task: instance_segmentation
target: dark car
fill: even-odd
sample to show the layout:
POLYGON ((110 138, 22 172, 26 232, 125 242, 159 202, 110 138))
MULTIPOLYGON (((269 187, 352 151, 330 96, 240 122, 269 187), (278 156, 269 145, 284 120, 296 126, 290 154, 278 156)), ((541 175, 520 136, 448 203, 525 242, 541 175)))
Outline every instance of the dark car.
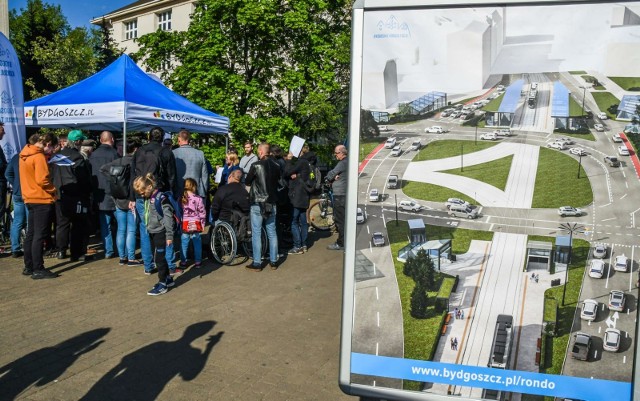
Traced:
POLYGON ((371 242, 373 246, 384 246, 386 242, 384 234, 380 232, 374 232, 372 236, 371 242))
POLYGON ((620 165, 620 161, 614 156, 605 156, 604 158, 604 162, 609 164, 609 166, 614 167, 619 167, 620 165))

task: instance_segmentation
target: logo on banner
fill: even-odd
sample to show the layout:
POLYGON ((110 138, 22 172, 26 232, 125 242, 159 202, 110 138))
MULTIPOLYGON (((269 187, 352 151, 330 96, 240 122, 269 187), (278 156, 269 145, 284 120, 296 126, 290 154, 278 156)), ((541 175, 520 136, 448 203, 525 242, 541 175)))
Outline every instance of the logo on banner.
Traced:
POLYGON ((156 118, 160 118, 165 119, 165 115, 160 112, 161 111, 157 111, 153 113, 153 116, 156 118))
POLYGON ((377 28, 378 32, 373 35, 375 39, 379 39, 394 38, 398 39, 405 38, 411 38, 411 33, 408 24, 404 22, 400 21, 392 14, 386 21, 380 20, 377 24, 377 28))
POLYGON ((33 115, 33 109, 28 109, 25 114, 26 119, 27 118, 31 118, 33 115))

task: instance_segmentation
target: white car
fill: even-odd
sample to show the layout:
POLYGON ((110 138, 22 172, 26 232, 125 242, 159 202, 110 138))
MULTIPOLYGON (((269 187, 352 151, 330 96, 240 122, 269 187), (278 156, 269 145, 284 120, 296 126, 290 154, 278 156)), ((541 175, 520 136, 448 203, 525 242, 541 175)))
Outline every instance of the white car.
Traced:
POLYGON ((615 143, 622 143, 623 141, 620 135, 621 134, 613 134, 612 137, 612 141, 615 143))
POLYGON ((608 306, 610 310, 615 311, 620 311, 620 312, 624 310, 625 302, 625 296, 624 292, 617 290, 610 291, 609 300, 608 306))
POLYGON ((403 152, 401 147, 400 145, 396 145, 392 150, 390 155, 394 157, 397 157, 401 156, 403 152))
POLYGON ((480 134, 480 139, 483 140, 497 140, 498 138, 498 136, 494 133, 485 133, 481 135, 480 134))
POLYGON ((605 332, 603 344, 603 350, 611 352, 617 352, 619 349, 621 338, 621 333, 619 329, 613 328, 606 328, 605 332))
POLYGON ((399 208, 402 210, 407 211, 418 212, 422 207, 422 206, 414 201, 410 200, 404 200, 399 203, 399 208))
POLYGON ((448 108, 441 112, 441 117, 445 117, 449 116, 453 113, 454 109, 450 108, 448 108))
POLYGON ((433 126, 425 129, 425 132, 428 133, 433 133, 442 134, 448 132, 446 129, 440 126, 433 126))
POLYGON ((621 156, 629 156, 630 154, 628 148, 624 145, 622 145, 618 147, 618 154, 621 156))
POLYGON ((422 144, 421 141, 417 140, 418 141, 413 141, 409 148, 408 149, 409 151, 416 150, 416 151, 421 149, 422 148, 422 144))
POLYGON ((561 217, 570 216, 581 216, 585 214, 585 212, 580 209, 569 206, 563 206, 558 209, 558 213, 561 217))
POLYGON ((377 202, 381 200, 381 195, 378 190, 379 189, 372 189, 370 192, 369 197, 369 201, 372 202, 377 202))
POLYGON ((602 124, 594 124, 594 129, 599 132, 603 132, 604 130, 604 125, 602 124))
POLYGON ((566 144, 563 142, 559 142, 555 141, 557 142, 552 142, 547 144, 547 147, 559 150, 565 150, 566 148, 566 144))
POLYGON ((358 207, 357 209, 356 218, 356 222, 357 224, 361 224, 365 223, 366 219, 366 214, 362 209, 358 207))
POLYGON ((505 129, 494 130, 493 133, 498 136, 503 136, 508 137, 512 135, 512 134, 509 128, 505 129))
POLYGON ((614 270, 617 271, 623 272, 627 272, 628 267, 628 259, 623 253, 622 255, 618 255, 615 259, 614 270))
POLYGON ((572 138, 566 137, 562 137, 557 139, 554 141, 563 143, 566 145, 571 145, 575 143, 575 142, 572 138))
POLYGON ((602 120, 604 120, 608 119, 608 117, 606 113, 604 112, 599 112, 597 115, 598 118, 602 120))
POLYGON ((449 209, 450 209, 452 205, 456 205, 469 206, 469 203, 461 199, 457 198, 449 198, 445 203, 446 208, 449 209))
POLYGON ((602 277, 604 273, 604 269, 605 265, 603 261, 598 259, 593 259, 590 263, 589 272, 589 276, 593 278, 602 278, 602 277))
POLYGON ((598 302, 592 299, 587 299, 583 301, 581 312, 580 316, 582 320, 590 321, 594 321, 596 319, 598 306, 598 302))
POLYGON ((569 150, 570 153, 579 156, 586 156, 587 154, 587 152, 582 148, 578 147, 574 147, 569 150))
POLYGON ((390 149, 392 149, 396 144, 396 139, 395 137, 391 137, 390 139, 389 137, 385 143, 385 148, 390 149))
POLYGON ((606 257, 607 253, 607 248, 605 245, 601 244, 597 244, 594 248, 593 253, 593 257, 599 259, 603 259, 606 257))

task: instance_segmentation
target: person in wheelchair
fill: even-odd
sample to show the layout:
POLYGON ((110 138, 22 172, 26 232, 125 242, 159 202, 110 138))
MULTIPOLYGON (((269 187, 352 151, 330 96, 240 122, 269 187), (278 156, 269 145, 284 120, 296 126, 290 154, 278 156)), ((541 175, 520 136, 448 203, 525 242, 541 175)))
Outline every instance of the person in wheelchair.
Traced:
POLYGON ((229 175, 227 184, 218 188, 212 202, 212 213, 214 221, 224 221, 232 223, 238 218, 234 216, 234 211, 239 211, 244 215, 248 216, 250 208, 248 193, 241 181, 243 174, 242 170, 234 170, 229 175))

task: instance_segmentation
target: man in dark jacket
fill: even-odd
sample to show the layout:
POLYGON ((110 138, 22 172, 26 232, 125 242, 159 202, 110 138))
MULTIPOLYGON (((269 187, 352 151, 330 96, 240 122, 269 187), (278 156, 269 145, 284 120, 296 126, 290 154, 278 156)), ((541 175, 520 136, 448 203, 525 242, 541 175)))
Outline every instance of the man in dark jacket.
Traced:
POLYGON ((79 148, 86 138, 80 130, 73 130, 68 135, 68 145, 57 154, 67 159, 52 163, 52 171, 53 183, 57 191, 57 199, 55 203, 56 217, 56 243, 58 251, 57 259, 66 259, 68 250, 70 250, 71 261, 83 260, 90 258, 86 255, 87 247, 87 220, 89 212, 92 189, 91 180, 91 166, 80 153, 79 148))
POLYGON ((258 146, 258 155, 260 160, 252 165, 245 179, 245 184, 250 186, 249 196, 252 233, 252 241, 253 263, 246 266, 251 271, 262 271, 261 254, 262 256, 261 230, 264 223, 269 241, 270 264, 272 271, 278 268, 278 240, 276 231, 277 195, 278 182, 280 178, 280 167, 270 156, 270 144, 263 143, 258 146))
POLYGON ((294 159, 292 154, 289 152, 288 162, 285 168, 284 176, 288 183, 288 195, 292 206, 291 223, 291 229, 293 240, 293 247, 289 250, 288 254, 302 254, 306 252, 307 246, 308 223, 306 217, 306 211, 309 206, 310 198, 308 183, 310 171, 310 166, 308 161, 304 158, 294 159))
POLYGON ((245 187, 241 182, 243 174, 242 170, 238 169, 231 172, 228 177, 227 184, 222 186, 216 191, 212 204, 212 213, 215 221, 219 220, 228 222, 232 221, 233 209, 237 210, 247 215, 250 209, 248 194, 245 187))
POLYGON ((100 173, 100 168, 105 165, 119 158, 119 156, 114 146, 114 141, 113 134, 108 131, 103 131, 100 136, 100 146, 90 154, 89 159, 92 169, 93 201, 93 208, 98 210, 98 216, 100 227, 100 231, 105 253, 107 259, 114 257, 114 249, 112 231, 112 222, 114 218, 115 204, 113 199, 110 195, 110 190, 108 177, 100 173))
MULTIPOLYGON (((172 191, 178 199, 181 195, 175 193, 177 185, 176 176, 176 165, 175 158, 170 147, 163 147, 164 131, 161 127, 153 127, 149 133, 149 143, 142 146, 135 152, 131 165, 131 183, 139 176, 143 177, 148 173, 153 173, 157 180, 158 190, 162 192, 172 191)), ((151 251, 150 237, 143 219, 139 219, 140 223, 139 229, 140 233, 140 246, 146 274, 151 274, 153 268, 153 255, 151 251)), ((130 207, 135 209, 138 216, 144 216, 144 200, 136 194, 131 186, 130 197, 130 207)), ((173 251, 173 247, 166 247, 166 257, 170 270, 175 270, 176 268, 173 251)))
POLYGON ((333 197, 333 211, 338 237, 335 243, 328 246, 327 249, 332 250, 344 250, 344 232, 345 218, 346 198, 348 182, 348 175, 347 148, 343 145, 337 145, 334 150, 334 154, 339 163, 331 170, 327 173, 326 180, 332 183, 333 197))

